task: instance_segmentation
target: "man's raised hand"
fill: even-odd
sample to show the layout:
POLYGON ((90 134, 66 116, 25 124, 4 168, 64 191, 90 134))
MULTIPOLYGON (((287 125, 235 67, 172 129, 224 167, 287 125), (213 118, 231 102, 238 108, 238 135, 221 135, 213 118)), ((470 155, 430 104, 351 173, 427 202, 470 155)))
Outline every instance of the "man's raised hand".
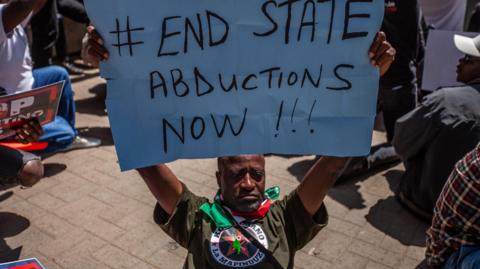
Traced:
POLYGON ((383 76, 388 70, 395 59, 396 51, 392 46, 387 40, 384 32, 378 32, 376 37, 370 48, 369 53, 369 57, 371 61, 371 64, 379 68, 381 76, 383 76))
POLYGON ((105 49, 103 40, 97 31, 96 31, 94 26, 87 26, 87 32, 83 39, 82 44, 82 57, 84 62, 94 67, 98 67, 100 62, 108 59, 109 55, 107 50, 105 49))

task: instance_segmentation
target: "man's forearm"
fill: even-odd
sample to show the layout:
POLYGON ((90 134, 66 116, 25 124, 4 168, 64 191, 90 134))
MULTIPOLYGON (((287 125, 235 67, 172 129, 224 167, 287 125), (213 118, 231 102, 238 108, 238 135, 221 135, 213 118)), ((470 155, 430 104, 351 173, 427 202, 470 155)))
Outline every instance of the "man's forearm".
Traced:
POLYGON ((4 31, 7 33, 11 32, 14 28, 24 21, 29 15, 31 12, 35 13, 42 8, 46 1, 47 0, 12 0, 3 10, 2 15, 2 19, 4 27, 4 31))
POLYGON ((322 204, 325 197, 330 189, 334 184, 340 171, 343 169, 348 159, 343 157, 321 157, 315 164, 306 174, 298 188, 298 194, 306 210, 313 216, 318 210, 322 204))
POLYGON ((160 205, 167 213, 171 215, 174 210, 178 200, 183 190, 182 184, 180 182, 173 172, 164 164, 138 169, 140 174, 149 188, 151 192, 155 197, 160 205))

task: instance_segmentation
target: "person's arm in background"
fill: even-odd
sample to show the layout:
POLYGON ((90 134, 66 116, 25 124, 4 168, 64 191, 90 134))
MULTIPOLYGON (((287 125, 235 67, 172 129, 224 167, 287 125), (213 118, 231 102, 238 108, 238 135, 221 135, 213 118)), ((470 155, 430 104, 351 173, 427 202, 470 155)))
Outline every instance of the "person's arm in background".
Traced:
MULTIPOLYGON (((325 197, 330 189, 334 184, 339 174, 343 169, 349 158, 347 157, 321 157, 304 177, 298 188, 298 194, 305 208, 310 215, 314 216, 321 206, 325 197)), ((372 64, 378 67, 381 75, 385 74, 394 60, 396 52, 394 48, 386 41, 386 35, 381 31, 377 36, 370 49, 369 56, 372 64)))
POLYGON ((1 13, 2 15, 2 20, 4 29, 3 29, 5 33, 9 33, 16 27, 20 24, 32 13, 34 14, 40 10, 46 2, 48 0, 12 0, 7 4, 3 8, 1 13))

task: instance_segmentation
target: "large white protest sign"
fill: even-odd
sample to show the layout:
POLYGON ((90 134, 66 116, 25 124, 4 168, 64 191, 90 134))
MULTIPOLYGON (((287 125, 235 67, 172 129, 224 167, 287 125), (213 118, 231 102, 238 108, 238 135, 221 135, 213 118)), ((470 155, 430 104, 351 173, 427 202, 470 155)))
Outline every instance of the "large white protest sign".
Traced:
POLYGON ((107 105, 115 143, 122 170, 137 168, 182 158, 196 158, 249 153, 276 153, 317 154, 343 156, 365 155, 369 152, 374 119, 378 84, 378 70, 369 63, 368 50, 381 24, 384 6, 384 0, 279 0, 250 0, 174 0, 85 0, 87 12, 105 41, 111 57, 102 66, 102 76, 109 79, 107 105))

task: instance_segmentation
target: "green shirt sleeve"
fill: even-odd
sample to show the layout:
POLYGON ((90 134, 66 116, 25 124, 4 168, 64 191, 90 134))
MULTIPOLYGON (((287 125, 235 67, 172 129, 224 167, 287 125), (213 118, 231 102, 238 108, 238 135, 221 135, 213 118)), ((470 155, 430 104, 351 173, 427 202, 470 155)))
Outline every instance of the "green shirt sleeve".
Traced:
POLYGON ((323 203, 313 217, 308 213, 300 199, 296 189, 280 202, 284 205, 285 223, 285 228, 289 243, 295 250, 299 250, 302 248, 318 234, 318 232, 326 226, 328 222, 328 213, 323 203))
POLYGON ((199 210, 200 205, 208 200, 205 198, 199 197, 194 194, 183 184, 183 191, 178 201, 175 209, 172 215, 168 215, 158 203, 157 204, 154 211, 154 220, 168 235, 184 248, 188 248, 190 242, 195 230, 200 225, 196 225, 197 221, 201 221, 201 216, 199 210))

